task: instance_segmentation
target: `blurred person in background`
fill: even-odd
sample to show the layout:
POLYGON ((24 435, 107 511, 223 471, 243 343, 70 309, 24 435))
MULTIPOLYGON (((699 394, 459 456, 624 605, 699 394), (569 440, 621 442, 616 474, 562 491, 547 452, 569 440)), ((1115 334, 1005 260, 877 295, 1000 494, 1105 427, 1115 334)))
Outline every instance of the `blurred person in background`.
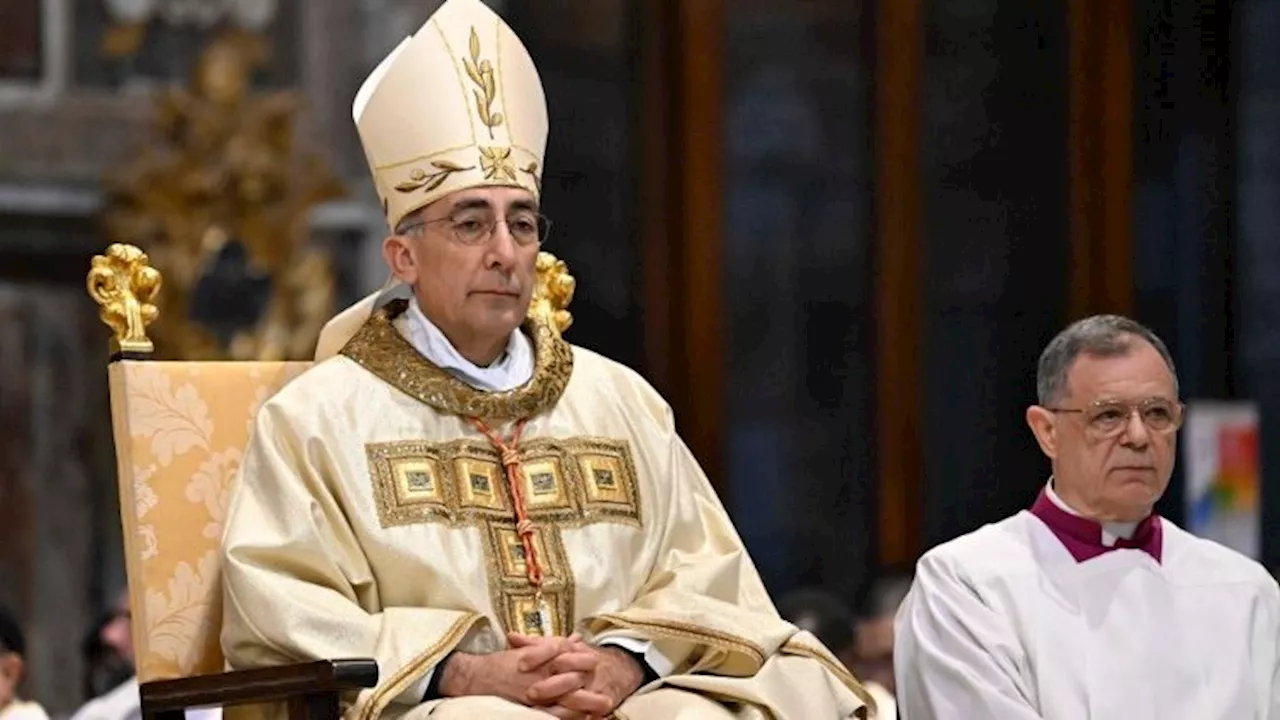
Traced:
POLYGON ((82 707, 72 716, 72 720, 132 720, 141 717, 139 692, 134 669, 134 653, 131 617, 128 594, 124 590, 117 595, 113 604, 97 631, 94 645, 98 655, 96 666, 91 666, 97 696, 82 707))
MULTIPOLYGON (((832 592, 819 588, 803 588, 787 594, 778 602, 778 611, 783 618, 800 628, 813 634, 845 664, 863 683, 865 689, 872 695, 877 707, 876 720, 893 720, 896 716, 896 707, 893 697, 892 685, 883 684, 885 679, 892 684, 892 611, 887 619, 890 626, 889 672, 876 674, 869 671, 865 675, 859 668, 859 652, 861 645, 857 639, 855 615, 848 605, 832 592)), ((881 635, 875 635, 874 640, 879 641, 881 635)), ((886 595, 882 591, 877 597, 886 595)))
POLYGON ((883 573, 871 581, 866 587, 858 604, 854 622, 851 667, 857 677, 880 684, 890 695, 896 694, 897 685, 894 673, 894 621, 901 604, 911 587, 912 578, 909 573, 892 570, 883 573))
POLYGON ((92 698, 103 695, 130 679, 134 673, 131 627, 131 619, 126 595, 122 593, 108 610, 102 614, 86 635, 82 647, 86 667, 85 696, 92 698))
POLYGON ((0 720, 48 720, 47 714, 38 703, 20 700, 17 694, 25 674, 24 656, 26 652, 25 637, 16 619, 7 609, 0 607, 0 720))
MULTIPOLYGON (((90 683, 96 696, 77 711, 70 720, 141 720, 139 685, 135 672, 135 653, 130 605, 127 591, 120 591, 110 609, 97 628, 96 637, 85 644, 90 651, 90 683)), ((187 720, 217 720, 222 716, 219 708, 187 710, 187 720)))
POLYGON ((848 605, 833 593, 821 588, 802 588, 783 596, 777 606, 779 613, 785 620, 814 635, 843 662, 848 663, 853 648, 852 613, 848 605))

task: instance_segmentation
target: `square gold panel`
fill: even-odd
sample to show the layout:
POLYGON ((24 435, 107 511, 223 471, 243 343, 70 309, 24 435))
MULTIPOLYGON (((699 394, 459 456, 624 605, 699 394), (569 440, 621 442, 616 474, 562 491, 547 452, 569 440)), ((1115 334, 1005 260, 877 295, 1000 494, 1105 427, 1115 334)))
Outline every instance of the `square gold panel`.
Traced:
POLYGON ((461 508, 477 508, 503 512, 506 508, 503 486, 506 481, 504 472, 497 462, 472 458, 459 458, 454 461, 453 467, 458 486, 458 492, 461 508))
POLYGON ((571 499, 559 460, 553 457, 546 457, 526 461, 521 464, 523 483, 523 491, 526 508, 530 511, 553 509, 567 509, 572 507, 571 499))
POLYGON ((401 502, 405 504, 434 503, 443 503, 445 498, 442 478, 439 464, 436 460, 427 458, 397 458, 390 461, 396 492, 401 502))
POLYGON ((543 595, 550 627, 545 632, 540 626, 540 615, 537 602, 533 594, 511 594, 506 597, 507 605, 507 619, 511 630, 526 635, 566 636, 565 627, 568 623, 566 603, 558 592, 548 592, 543 595))
POLYGON ((456 503, 453 485, 449 477, 447 463, 442 461, 442 447, 423 441, 408 440, 366 444, 365 449, 380 522, 384 528, 428 522, 453 522, 456 503))
POLYGON ((582 474, 588 501, 594 503, 609 503, 629 506, 634 504, 634 482, 625 463, 619 457, 600 454, 586 454, 578 457, 579 468, 582 474))
MULTIPOLYGON (((508 579, 523 580, 527 578, 524 544, 514 528, 491 526, 489 531, 493 533, 493 542, 503 573, 508 579)), ((538 528, 533 535, 534 549, 538 556, 543 572, 554 571, 555 559, 548 552, 542 529, 538 528)))

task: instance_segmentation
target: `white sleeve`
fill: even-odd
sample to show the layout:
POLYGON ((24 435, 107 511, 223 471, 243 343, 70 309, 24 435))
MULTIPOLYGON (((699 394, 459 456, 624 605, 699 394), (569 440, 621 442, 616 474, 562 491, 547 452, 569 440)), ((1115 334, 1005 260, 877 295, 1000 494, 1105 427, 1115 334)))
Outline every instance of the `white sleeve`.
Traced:
POLYGON ((1265 717, 1269 720, 1276 720, 1280 719, 1280 663, 1277 663, 1272 675, 1268 713, 1265 717))
POLYGON ((1042 717, 1030 700, 1020 669, 1024 664, 1024 649, 1007 619, 986 604, 953 561, 927 554, 919 563, 913 586, 896 615, 894 660, 899 717, 905 720, 950 720, 954 718, 990 718, 1002 720, 1034 720, 1042 717))
MULTIPOLYGON (((1270 634, 1276 644, 1269 649, 1271 670, 1269 697, 1266 702, 1266 713, 1262 716, 1268 720, 1280 720, 1280 590, 1277 586, 1275 580, 1271 578, 1268 596, 1268 604, 1269 613, 1257 613, 1255 623, 1268 622, 1270 626, 1270 634), (1262 620, 1263 615, 1267 617, 1266 621, 1262 620)), ((1262 683, 1267 680, 1264 676, 1262 683)))
POLYGON ((660 678, 664 678, 671 674, 675 664, 653 645, 651 641, 623 636, 610 636, 599 641, 600 645, 614 644, 634 653, 641 654, 649 668, 660 678))

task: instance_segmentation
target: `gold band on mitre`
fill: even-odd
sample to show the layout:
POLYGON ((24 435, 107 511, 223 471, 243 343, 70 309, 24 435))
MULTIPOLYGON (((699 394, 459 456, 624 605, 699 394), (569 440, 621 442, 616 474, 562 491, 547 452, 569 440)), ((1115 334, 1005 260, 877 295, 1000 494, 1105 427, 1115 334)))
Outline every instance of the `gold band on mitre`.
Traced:
POLYGON ((354 119, 389 227, 394 229, 407 215, 454 191, 480 186, 511 186, 524 188, 539 198, 548 126, 544 92, 535 65, 521 41, 503 20, 479 0, 447 0, 412 37, 405 39, 372 72, 358 92, 352 107, 354 119))

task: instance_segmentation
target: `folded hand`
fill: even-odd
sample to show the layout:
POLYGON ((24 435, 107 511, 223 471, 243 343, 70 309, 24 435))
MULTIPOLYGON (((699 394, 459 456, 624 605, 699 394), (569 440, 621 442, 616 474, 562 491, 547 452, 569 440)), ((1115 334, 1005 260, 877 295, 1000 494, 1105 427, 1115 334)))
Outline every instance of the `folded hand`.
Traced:
POLYGON ((441 683, 441 693, 448 697, 489 695, 530 706, 530 688, 544 682, 567 693, 584 688, 594 664, 586 671, 573 670, 582 663, 563 663, 559 666, 552 665, 552 661, 562 657, 577 657, 574 648, 585 647, 577 635, 566 638, 533 638, 511 649, 484 655, 459 654, 452 657, 445 668, 441 683))
MULTIPOLYGON (((557 654, 547 662, 548 678, 532 685, 528 692, 528 704, 540 708, 558 718, 576 720, 592 720, 606 717, 626 698, 635 692, 643 680, 643 671, 629 654, 616 647, 608 646, 599 648, 588 645, 575 638, 562 647, 563 651, 557 654), (576 681, 580 676, 584 681, 582 685, 577 685, 576 681)), ((532 638, 513 634, 508 637, 513 647, 524 649, 538 646, 545 638, 532 638)))

